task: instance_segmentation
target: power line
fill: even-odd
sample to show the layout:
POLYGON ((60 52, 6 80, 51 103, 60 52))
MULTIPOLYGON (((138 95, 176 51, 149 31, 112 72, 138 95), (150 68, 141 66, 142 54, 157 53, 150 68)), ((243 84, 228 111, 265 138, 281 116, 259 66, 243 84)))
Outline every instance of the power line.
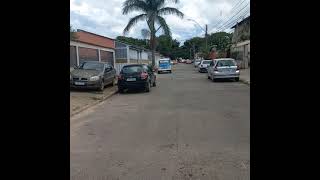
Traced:
POLYGON ((248 3, 236 13, 227 21, 217 28, 217 29, 221 29, 223 27, 232 20, 232 18, 239 14, 243 9, 247 7, 250 3, 248 3))
POLYGON ((225 30, 231 28, 234 24, 238 22, 238 20, 242 19, 246 19, 244 18, 249 17, 247 15, 251 14, 247 12, 249 12, 248 10, 244 16, 241 16, 236 20, 232 22, 225 26, 226 27, 222 30, 225 30))
POLYGON ((231 21, 227 24, 226 24, 218 29, 219 30, 224 30, 230 27, 236 22, 240 19, 246 17, 249 13, 250 9, 248 9, 246 10, 232 21, 231 21))
MULTIPOLYGON (((232 8, 230 11, 233 11, 235 8, 240 6, 244 1, 245 1, 247 0, 243 0, 241 3, 241 0, 239 0, 232 8), (239 3, 239 6, 238 5, 239 3)), ((222 17, 221 17, 218 22, 214 25, 212 26, 214 27, 218 25, 224 20, 227 19, 222 17)), ((234 2, 236 2, 235 0, 234 2)))

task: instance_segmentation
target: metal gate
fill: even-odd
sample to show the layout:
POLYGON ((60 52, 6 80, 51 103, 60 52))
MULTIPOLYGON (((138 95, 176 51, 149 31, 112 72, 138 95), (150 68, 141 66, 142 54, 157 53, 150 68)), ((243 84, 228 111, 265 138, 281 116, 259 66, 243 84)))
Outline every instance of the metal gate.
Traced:
POLYGON ((89 48, 80 47, 78 48, 79 52, 79 61, 80 65, 83 61, 99 61, 99 60, 98 50, 97 49, 93 49, 89 48))
POLYGON ((77 57, 76 51, 76 47, 74 46, 70 46, 70 67, 76 67, 77 65, 77 58, 76 55, 77 57))
POLYGON ((114 63, 113 52, 106 51, 100 50, 100 57, 102 62, 106 62, 111 65, 114 66, 114 63))

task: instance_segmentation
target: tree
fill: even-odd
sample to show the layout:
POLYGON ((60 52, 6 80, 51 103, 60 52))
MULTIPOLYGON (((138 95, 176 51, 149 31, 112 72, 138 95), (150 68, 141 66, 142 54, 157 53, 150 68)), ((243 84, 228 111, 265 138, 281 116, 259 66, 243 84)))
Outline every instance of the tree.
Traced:
MULTIPOLYGON (((150 44, 152 51, 152 65, 154 68, 155 62, 156 37, 156 32, 160 29, 162 29, 163 33, 171 37, 171 33, 170 29, 165 20, 162 16, 171 14, 176 15, 181 18, 183 18, 184 14, 177 9, 176 8, 168 7, 164 7, 165 4, 167 0, 127 0, 123 3, 123 7, 122 12, 125 15, 130 14, 128 13, 135 11, 139 11, 143 13, 130 19, 128 23, 123 32, 125 34, 137 23, 140 21, 146 21, 150 31, 150 44), (156 30, 155 24, 156 24, 160 25, 159 26, 156 30)), ((178 3, 178 0, 171 0, 175 3, 178 3)))
POLYGON ((79 37, 76 35, 76 30, 72 28, 71 24, 70 26, 70 40, 75 40, 79 37))

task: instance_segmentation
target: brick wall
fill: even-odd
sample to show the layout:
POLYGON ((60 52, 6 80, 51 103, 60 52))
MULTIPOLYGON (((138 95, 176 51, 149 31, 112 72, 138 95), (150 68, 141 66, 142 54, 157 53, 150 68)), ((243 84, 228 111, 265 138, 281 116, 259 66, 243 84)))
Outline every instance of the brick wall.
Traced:
POLYGON ((76 32, 76 34, 78 37, 77 41, 90 44, 99 46, 107 48, 110 48, 115 49, 114 40, 104 37, 87 32, 81 31, 78 32, 76 32))

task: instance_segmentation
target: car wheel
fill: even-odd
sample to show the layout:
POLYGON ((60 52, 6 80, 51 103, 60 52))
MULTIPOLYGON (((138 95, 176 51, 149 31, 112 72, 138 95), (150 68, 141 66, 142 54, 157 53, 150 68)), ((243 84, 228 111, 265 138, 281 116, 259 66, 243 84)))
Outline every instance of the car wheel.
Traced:
POLYGON ((159 72, 158 70, 158 74, 161 74, 160 70, 159 72))
POLYGON ((239 81, 239 77, 238 77, 234 79, 236 80, 234 81, 238 82, 239 81))
POLYGON ((98 91, 99 89, 99 91, 103 91, 105 86, 103 81, 101 81, 100 84, 98 91))
POLYGON ((170 73, 172 73, 171 69, 169 72, 170 73))
POLYGON ((150 92, 151 86, 150 81, 149 83, 148 81, 147 86, 145 89, 146 92, 150 92))
POLYGON ((124 89, 120 88, 118 89, 119 93, 122 93, 120 94, 124 93, 124 89))

